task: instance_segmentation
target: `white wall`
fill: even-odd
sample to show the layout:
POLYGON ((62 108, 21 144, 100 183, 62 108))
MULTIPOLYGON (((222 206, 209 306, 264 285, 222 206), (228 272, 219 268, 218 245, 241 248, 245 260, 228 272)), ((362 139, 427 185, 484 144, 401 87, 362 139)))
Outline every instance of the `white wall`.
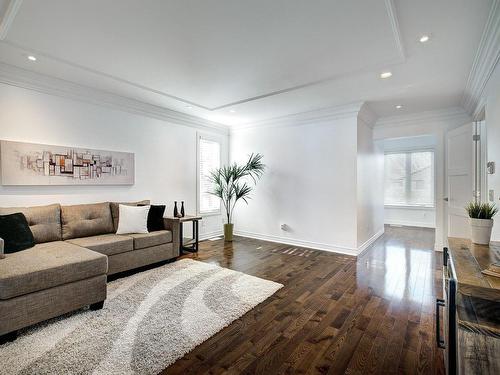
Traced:
MULTIPOLYGON (((0 206, 13 206, 42 205, 55 202, 71 204, 106 201, 127 201, 143 199, 151 199, 153 203, 167 203, 167 213, 172 212, 174 200, 185 201, 187 213, 196 213, 196 129, 126 112, 28 90, 8 85, 0 84, 0 139, 9 140, 131 152, 135 153, 136 183, 132 186, 20 186, 16 187, 0 186, 0 206)), ((222 220, 221 216, 211 216, 202 221, 200 234, 205 235, 215 232, 220 232, 222 220)), ((223 155, 226 162, 228 154, 228 135, 216 131, 223 144, 223 155)))
POLYGON ((264 162, 268 167, 263 177, 259 182, 248 207, 243 203, 235 210, 235 232, 241 235, 322 249, 355 254, 357 250, 357 235, 356 210, 357 204, 356 175, 356 135, 357 119, 355 113, 350 118, 319 120, 313 124, 299 125, 269 125, 265 128, 261 127, 253 127, 231 131, 230 160, 241 162, 245 160, 248 154, 257 152, 264 155, 264 162), (280 224, 287 224, 288 230, 281 230, 280 224))
MULTIPOLYGON (((496 173, 488 175, 488 188, 494 191, 494 201, 500 208, 500 64, 498 64, 488 83, 485 93, 486 100, 485 113, 485 120, 487 131, 487 157, 488 161, 493 161, 496 165, 496 173)), ((492 235, 492 241, 500 241, 500 213, 495 217, 492 235)))
POLYGON ((383 233, 383 154, 374 145, 371 126, 374 121, 366 108, 358 108, 348 114, 340 110, 338 116, 325 116, 309 113, 310 121, 297 122, 294 118, 271 121, 264 125, 256 125, 233 130, 230 139, 230 159, 242 163, 251 152, 263 153, 268 169, 259 183, 248 206, 242 204, 235 212, 235 233, 245 236, 356 255, 383 233), (286 230, 281 229, 281 224, 286 224, 286 230))
POLYGON ((366 109, 362 108, 357 121, 357 232, 357 246, 360 251, 364 250, 377 238, 384 232, 383 190, 384 162, 384 157, 382 149, 374 143, 372 126, 374 125, 374 120, 372 116, 364 116, 366 109))
POLYGON ((427 135, 433 136, 436 142, 435 151, 436 179, 436 241, 435 246, 436 250, 441 250, 447 240, 447 215, 443 199, 447 195, 445 167, 445 143, 447 131, 472 121, 462 108, 452 108, 446 110, 407 115, 379 119, 374 129, 374 139, 379 140, 427 135))
MULTIPOLYGON (((404 207, 400 207, 384 206, 384 223, 398 225, 422 227, 436 228, 436 208, 404 207)), ((401 151, 436 150, 436 138, 432 135, 425 135, 423 136, 409 137, 403 138, 387 139, 380 142, 384 152, 397 152, 401 151)))

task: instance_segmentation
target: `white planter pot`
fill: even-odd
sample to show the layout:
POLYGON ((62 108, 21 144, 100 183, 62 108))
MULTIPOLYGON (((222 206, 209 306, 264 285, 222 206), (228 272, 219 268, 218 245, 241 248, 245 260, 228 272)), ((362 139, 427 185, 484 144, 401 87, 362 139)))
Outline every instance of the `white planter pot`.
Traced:
POLYGON ((493 224, 493 219, 480 219, 470 218, 471 232, 471 239, 473 243, 477 244, 488 245, 490 241, 493 224))

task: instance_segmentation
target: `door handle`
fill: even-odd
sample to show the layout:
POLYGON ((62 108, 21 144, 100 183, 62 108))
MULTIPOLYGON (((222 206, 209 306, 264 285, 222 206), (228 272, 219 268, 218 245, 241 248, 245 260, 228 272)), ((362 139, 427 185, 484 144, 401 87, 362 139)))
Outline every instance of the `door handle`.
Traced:
POLYGON ((437 347, 440 348, 445 349, 445 343, 444 339, 441 338, 440 317, 440 307, 445 307, 445 301, 442 299, 436 299, 436 327, 436 335, 437 347))
POLYGON ((443 199, 446 203, 447 201, 448 203, 449 199, 448 197, 444 197, 443 199))

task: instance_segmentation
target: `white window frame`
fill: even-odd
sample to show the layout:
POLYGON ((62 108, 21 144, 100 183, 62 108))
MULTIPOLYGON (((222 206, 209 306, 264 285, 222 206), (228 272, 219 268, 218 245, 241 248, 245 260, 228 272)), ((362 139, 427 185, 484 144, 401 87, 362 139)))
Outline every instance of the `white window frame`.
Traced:
MULTIPOLYGON (((422 152, 432 152, 433 154, 432 163, 433 161, 433 178, 434 182, 433 187, 434 190, 433 195, 434 199, 432 205, 426 204, 385 204, 385 187, 384 190, 384 207, 391 208, 414 209, 436 209, 436 198, 437 184, 436 171, 437 173, 436 164, 436 153, 435 148, 406 148, 404 149, 400 149, 388 150, 384 152, 384 160, 386 155, 391 154, 408 154, 422 152)), ((385 176, 384 178, 384 186, 385 184, 385 176)))
POLYGON ((215 142, 219 144, 220 155, 219 160, 220 161, 219 166, 220 167, 222 166, 223 152, 223 143, 221 137, 212 134, 197 132, 197 140, 196 145, 197 149, 196 156, 196 173, 197 195, 196 201, 197 203, 197 215, 210 216, 221 215, 222 211, 221 203, 219 204, 219 208, 215 210, 209 211, 200 211, 200 197, 201 193, 200 178, 200 140, 203 139, 208 141, 215 142))

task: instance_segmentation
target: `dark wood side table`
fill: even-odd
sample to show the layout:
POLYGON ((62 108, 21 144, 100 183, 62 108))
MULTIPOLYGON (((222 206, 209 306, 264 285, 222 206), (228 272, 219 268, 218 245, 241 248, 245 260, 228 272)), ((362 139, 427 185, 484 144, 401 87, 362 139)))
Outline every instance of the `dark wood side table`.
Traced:
POLYGON ((192 252, 190 253, 198 252, 199 246, 199 222, 203 218, 200 216, 191 216, 187 215, 179 218, 172 217, 168 217, 164 219, 171 221, 177 221, 179 224, 179 255, 182 255, 183 251, 192 252), (184 238, 183 229, 183 224, 186 222, 192 222, 192 238, 184 238))

